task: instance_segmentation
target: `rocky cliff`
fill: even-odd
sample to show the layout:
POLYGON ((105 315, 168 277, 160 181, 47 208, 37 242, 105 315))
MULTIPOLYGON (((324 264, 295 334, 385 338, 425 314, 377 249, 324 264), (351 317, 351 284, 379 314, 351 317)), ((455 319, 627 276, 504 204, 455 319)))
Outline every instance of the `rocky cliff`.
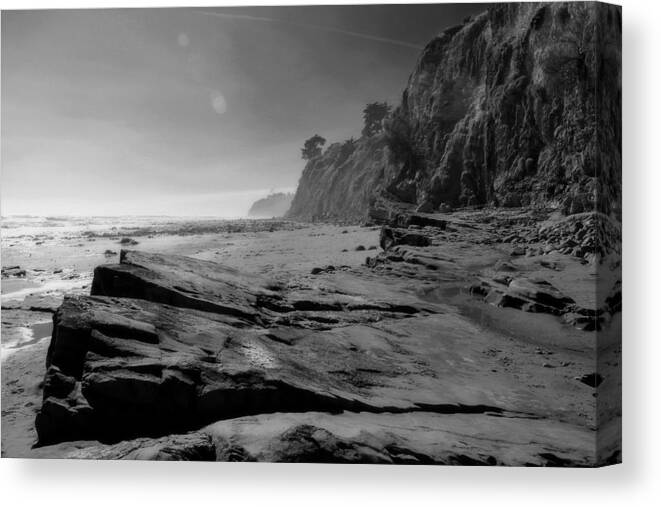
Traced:
POLYGON ((289 209, 293 198, 293 193, 272 193, 266 197, 258 200, 252 205, 248 213, 248 217, 264 218, 281 217, 285 215, 289 209))
POLYGON ((621 187, 621 8, 610 4, 580 3, 518 3, 497 5, 457 26, 445 30, 426 46, 415 65, 399 105, 386 119, 383 132, 351 142, 333 144, 320 156, 307 162, 288 216, 304 220, 361 220, 393 204, 430 210, 473 205, 554 207, 571 214, 595 209, 617 217, 620 213, 621 187))

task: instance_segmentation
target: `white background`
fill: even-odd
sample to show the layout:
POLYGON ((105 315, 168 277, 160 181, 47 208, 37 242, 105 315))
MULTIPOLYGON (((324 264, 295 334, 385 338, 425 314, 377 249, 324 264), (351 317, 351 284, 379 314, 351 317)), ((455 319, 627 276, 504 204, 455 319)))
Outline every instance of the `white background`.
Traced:
MULTIPOLYGON (((81 505, 90 506, 121 505, 174 505, 188 507, 200 505, 330 505, 344 507, 356 505, 467 505, 584 506, 661 505, 661 475, 659 367, 661 356, 659 325, 661 281, 659 277, 659 229, 661 194, 661 142, 660 115, 661 1, 623 0, 623 4, 624 172, 624 411, 624 465, 595 470, 366 466, 259 464, 45 461, 4 459, 0 461, 0 501, 5 505, 81 505)), ((182 1, 160 0, 155 2, 11 1, 0 0, 1 8, 216 5, 232 2, 182 1)), ((251 4, 276 4, 284 2, 255 2, 251 4)))

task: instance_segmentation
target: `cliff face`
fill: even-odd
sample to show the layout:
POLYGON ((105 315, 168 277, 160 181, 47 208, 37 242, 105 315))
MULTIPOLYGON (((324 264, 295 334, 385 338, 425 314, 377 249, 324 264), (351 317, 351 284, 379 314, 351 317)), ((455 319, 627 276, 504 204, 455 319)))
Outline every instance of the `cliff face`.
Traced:
POLYGON ((373 202, 384 180, 394 177, 397 169, 390 161, 391 157, 382 135, 362 138, 354 143, 337 143, 330 145, 323 155, 308 162, 300 179, 288 216, 308 221, 321 220, 341 220, 358 221, 366 217, 368 208, 373 202))
POLYGON ((251 207, 248 213, 248 217, 261 218, 283 217, 289 209, 294 195, 290 193, 273 193, 262 199, 257 200, 251 207))
POLYGON ((428 44, 419 58, 397 109, 386 119, 384 133, 354 143, 331 145, 323 155, 307 163, 289 214, 298 219, 361 219, 384 202, 418 206, 430 211, 445 206, 493 205, 498 206, 536 205, 557 207, 570 214, 595 209, 618 216, 620 212, 621 186, 621 13, 620 7, 596 3, 521 3, 497 5, 459 26, 445 30, 428 44))

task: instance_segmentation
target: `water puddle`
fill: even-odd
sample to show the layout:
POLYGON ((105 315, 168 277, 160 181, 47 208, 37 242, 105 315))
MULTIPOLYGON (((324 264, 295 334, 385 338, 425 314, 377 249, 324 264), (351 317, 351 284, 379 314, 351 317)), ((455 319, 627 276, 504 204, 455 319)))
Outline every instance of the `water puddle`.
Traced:
POLYGON ((1 352, 1 357, 3 361, 14 352, 29 346, 36 344, 52 335, 53 325, 52 321, 32 323, 30 326, 8 329, 3 328, 3 332, 1 352))
POLYGON ((3 279, 0 283, 0 292, 2 295, 6 295, 24 292, 34 288, 38 288, 39 284, 29 280, 23 279, 3 279))
POLYGON ((565 325, 559 317, 550 314, 525 312, 511 308, 502 308, 491 305, 480 299, 470 294, 467 287, 468 283, 464 281, 463 283, 428 289, 419 292, 419 297, 423 300, 434 303, 440 303, 456 308, 460 315, 485 330, 522 341, 531 342, 574 344, 581 344, 586 347, 585 338, 589 336, 584 332, 565 325))
POLYGON ((38 341, 43 338, 51 336, 53 328, 53 321, 46 322, 36 323, 31 326, 32 335, 34 340, 38 341))
MULTIPOLYGON (((2 294, 1 299, 3 303, 8 301, 21 300, 28 296, 42 294, 52 292, 69 292, 73 290, 80 289, 91 283, 92 275, 86 273, 77 278, 70 280, 55 279, 49 280, 40 285, 34 282, 21 280, 22 285, 13 285, 5 290, 5 284, 8 280, 2 280, 2 294)), ((9 280, 9 282, 18 282, 18 280, 9 280)))

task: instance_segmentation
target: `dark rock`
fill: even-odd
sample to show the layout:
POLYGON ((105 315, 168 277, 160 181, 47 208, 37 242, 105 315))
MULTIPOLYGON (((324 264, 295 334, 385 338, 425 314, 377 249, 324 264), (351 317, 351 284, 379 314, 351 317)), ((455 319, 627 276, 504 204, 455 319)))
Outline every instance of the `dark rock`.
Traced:
POLYGON ((575 302, 572 299, 564 295, 549 283, 545 280, 522 278, 516 278, 508 285, 507 294, 513 296, 517 296, 528 299, 549 307, 559 310, 563 309, 575 302))
POLYGON ((575 309, 575 301, 563 294, 545 280, 523 278, 495 277, 492 282, 482 281, 480 285, 473 285, 470 290, 471 294, 484 297, 485 301, 496 306, 514 308, 533 313, 548 313, 556 315, 561 315, 575 309))
POLYGON ((332 272, 336 270, 335 266, 331 265, 329 265, 323 268, 317 267, 316 267, 311 270, 311 275, 315 275, 323 273, 327 273, 332 272))
POLYGON ((401 216, 397 223, 403 227, 417 226, 424 227, 432 227, 441 230, 446 230, 447 224, 446 220, 431 215, 411 214, 401 216))
POLYGON ((424 247, 431 245, 431 241, 428 236, 421 234, 411 232, 405 229, 397 229, 387 226, 383 226, 380 233, 380 245, 383 250, 387 250, 397 245, 406 245, 424 247))
POLYGON ((19 267, 21 266, 12 266, 10 267, 3 267, 1 270, 1 274, 3 278, 15 277, 22 278, 26 277, 26 270, 19 267))
POLYGON ((364 251, 367 249, 362 245, 360 245, 355 248, 356 251, 364 251))
POLYGON ((469 293, 473 295, 484 297, 486 297, 491 289, 489 285, 484 283, 480 283, 478 284, 474 284, 469 287, 469 293))
POLYGON ((598 373, 589 373, 591 374, 586 374, 580 377, 577 377, 577 380, 591 387, 595 388, 599 386, 603 381, 603 377, 598 373))
POLYGON ((621 312, 622 308, 622 283, 619 279, 614 285, 609 296, 605 300, 607 310, 612 314, 616 313, 621 312))
POLYGON ((572 326, 585 331, 598 331, 602 329, 605 323, 605 319, 603 315, 585 315, 575 312, 570 312, 563 315, 563 318, 566 323, 572 326))

